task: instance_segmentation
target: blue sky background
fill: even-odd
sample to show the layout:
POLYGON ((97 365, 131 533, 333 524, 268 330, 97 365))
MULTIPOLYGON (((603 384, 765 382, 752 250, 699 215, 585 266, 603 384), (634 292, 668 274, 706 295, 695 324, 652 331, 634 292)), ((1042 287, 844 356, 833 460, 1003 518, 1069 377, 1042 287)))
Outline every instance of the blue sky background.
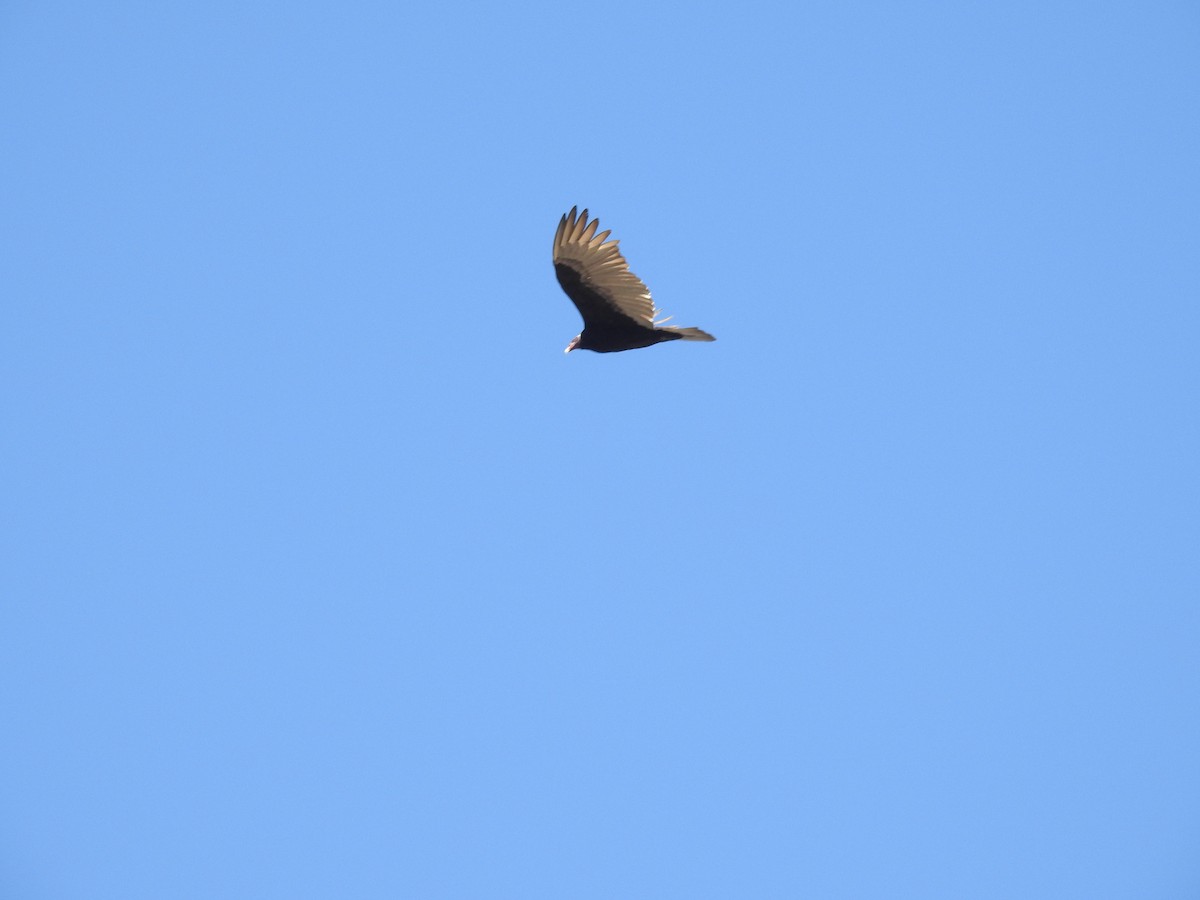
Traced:
POLYGON ((6 898, 647 897, 1179 898, 1200 894, 1200 10, 1194 3, 820 4, 8 3, 0 11, 0 548, 0 895, 6 898), (576 203, 599 216, 675 323, 709 329, 719 341, 608 355, 561 352, 580 324, 552 276, 549 245, 560 215, 576 203))

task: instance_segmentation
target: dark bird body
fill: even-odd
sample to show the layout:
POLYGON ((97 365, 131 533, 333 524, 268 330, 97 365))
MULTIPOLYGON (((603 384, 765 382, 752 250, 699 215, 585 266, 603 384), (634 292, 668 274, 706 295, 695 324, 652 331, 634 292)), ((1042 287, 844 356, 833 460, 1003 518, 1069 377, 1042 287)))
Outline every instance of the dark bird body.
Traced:
POLYGON ((699 328, 662 326, 667 319, 654 320, 657 313, 647 287, 629 268, 619 250, 617 240, 606 240, 611 232, 605 231, 597 235, 598 219, 588 220, 588 210, 577 216, 577 207, 562 217, 553 243, 553 259, 557 278, 564 291, 576 306, 584 320, 584 330, 567 346, 565 353, 577 349, 612 352, 641 348, 672 340, 711 341, 716 339, 699 328))

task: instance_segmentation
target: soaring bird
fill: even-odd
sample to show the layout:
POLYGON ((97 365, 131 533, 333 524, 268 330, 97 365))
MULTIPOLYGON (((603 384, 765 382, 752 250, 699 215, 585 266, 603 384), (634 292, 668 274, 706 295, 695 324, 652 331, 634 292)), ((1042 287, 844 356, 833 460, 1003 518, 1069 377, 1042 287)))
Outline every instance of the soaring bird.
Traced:
POLYGON ((648 288, 629 268, 618 248, 618 240, 606 240, 612 231, 596 234, 599 219, 588 220, 588 209, 578 216, 576 206, 560 220, 553 242, 553 260, 557 278, 562 288, 578 309, 584 321, 584 329, 569 343, 564 352, 581 349, 603 352, 614 352, 647 347, 661 342, 674 340, 713 341, 714 337, 698 328, 662 326, 670 317, 655 320, 660 311, 654 307, 648 288))

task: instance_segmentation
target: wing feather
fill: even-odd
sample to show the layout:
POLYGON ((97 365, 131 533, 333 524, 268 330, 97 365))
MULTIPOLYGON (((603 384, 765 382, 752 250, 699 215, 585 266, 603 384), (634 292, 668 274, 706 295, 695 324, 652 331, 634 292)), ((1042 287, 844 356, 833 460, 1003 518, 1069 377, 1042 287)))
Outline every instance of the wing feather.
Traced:
POLYGON ((624 318, 651 329, 656 311, 648 288, 629 268, 627 262, 619 251, 617 240, 607 240, 610 230, 595 236, 599 219, 588 220, 588 210, 578 214, 576 207, 562 217, 553 243, 553 260, 560 285, 576 305, 587 324, 589 320, 612 322, 624 318))

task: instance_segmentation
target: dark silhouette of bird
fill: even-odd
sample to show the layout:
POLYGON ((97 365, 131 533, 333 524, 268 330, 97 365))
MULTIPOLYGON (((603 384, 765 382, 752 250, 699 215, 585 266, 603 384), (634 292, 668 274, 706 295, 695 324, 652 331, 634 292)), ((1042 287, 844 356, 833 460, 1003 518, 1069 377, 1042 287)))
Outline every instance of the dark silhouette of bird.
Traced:
POLYGON ((584 329, 569 343, 564 352, 581 349, 603 352, 614 352, 642 348, 672 340, 713 341, 714 337, 698 328, 663 326, 671 317, 655 320, 660 311, 654 307, 649 289, 629 268, 618 248, 618 240, 606 240, 612 231, 596 234, 599 219, 588 220, 588 210, 577 216, 577 206, 560 220, 553 242, 553 260, 557 278, 562 288, 578 309, 584 321, 584 329))

